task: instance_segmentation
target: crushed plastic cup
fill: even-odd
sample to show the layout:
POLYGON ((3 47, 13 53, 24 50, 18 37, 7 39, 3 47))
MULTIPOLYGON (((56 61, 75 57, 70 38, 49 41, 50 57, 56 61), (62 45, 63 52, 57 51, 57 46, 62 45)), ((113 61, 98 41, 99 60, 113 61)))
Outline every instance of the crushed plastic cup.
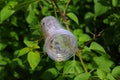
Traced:
POLYGON ((57 61, 65 61, 69 59, 74 55, 75 55, 77 47, 77 41, 74 35, 69 31, 63 28, 62 26, 55 17, 51 16, 50 16, 43 18, 41 22, 41 25, 42 29, 45 39, 45 48, 48 55, 52 60, 57 61))

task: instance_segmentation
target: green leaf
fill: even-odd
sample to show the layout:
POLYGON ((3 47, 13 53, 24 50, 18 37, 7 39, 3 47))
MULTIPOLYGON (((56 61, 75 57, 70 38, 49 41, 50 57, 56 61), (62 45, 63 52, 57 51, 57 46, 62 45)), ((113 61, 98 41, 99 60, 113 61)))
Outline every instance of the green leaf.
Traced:
POLYGON ((35 18, 35 14, 34 11, 30 11, 28 16, 27 16, 26 20, 29 24, 32 23, 35 18))
POLYGON ((116 80, 112 75, 111 73, 108 73, 106 77, 107 80, 116 80))
POLYGON ((73 13, 67 13, 67 16, 75 22, 77 22, 75 23, 79 25, 78 19, 76 15, 73 13))
POLYGON ((119 77, 120 75, 120 66, 116 66, 112 71, 112 75, 115 77, 119 77))
POLYGON ((41 12, 42 14, 47 16, 51 14, 49 12, 48 14, 49 8, 50 7, 44 6, 43 6, 41 12))
POLYGON ((52 80, 58 76, 58 72, 55 68, 51 68, 47 70, 42 74, 42 77, 41 75, 42 80, 52 80))
POLYGON ((31 4, 29 5, 28 10, 29 10, 29 13, 27 17, 26 20, 29 24, 34 24, 34 21, 38 21, 38 20, 36 20, 38 18, 36 17, 37 9, 33 7, 36 5, 35 3, 34 4, 31 4), (34 6, 33 5, 34 5, 34 6))
POLYGON ((106 52, 102 46, 96 42, 92 42, 90 45, 90 49, 95 51, 100 54, 104 56, 107 55, 106 52))
POLYGON ((7 45, 6 43, 2 43, 1 41, 0 46, 0 51, 4 49, 7 45))
POLYGON ((17 5, 15 7, 16 12, 17 11, 28 6, 33 3, 38 1, 40 0, 24 0, 26 1, 22 1, 17 5))
POLYGON ((17 62, 20 67, 25 68, 25 66, 22 61, 22 60, 18 58, 15 58, 11 61, 17 62))
POLYGON ((4 58, 4 56, 3 58, 0 54, 0 65, 6 65, 8 63, 4 58))
POLYGON ((114 8, 115 7, 118 5, 118 0, 112 0, 112 4, 114 8))
POLYGON ((98 67, 99 68, 104 71, 108 73, 112 70, 109 69, 114 65, 113 61, 112 61, 105 57, 101 56, 99 57, 94 57, 93 59, 97 65, 98 67))
POLYGON ((17 6, 17 2, 13 1, 11 1, 1 10, 0 15, 0 23, 1 23, 5 20, 9 18, 15 11, 13 8, 15 7, 16 4, 17 6))
POLYGON ((14 16, 13 16, 11 20, 11 24, 17 27, 18 27, 18 23, 17 25, 18 21, 18 18, 14 16))
POLYGON ((17 40, 19 40, 18 34, 16 32, 12 31, 11 33, 10 31, 10 36, 16 39, 17 40))
POLYGON ((80 37, 80 33, 81 34, 84 32, 80 29, 75 29, 73 32, 73 33, 78 39, 80 37))
POLYGON ((63 76, 59 76, 56 80, 66 80, 63 76))
POLYGON ((90 12, 87 12, 85 15, 84 19, 88 19, 95 16, 94 15, 94 14, 90 12))
POLYGON ((77 29, 73 31, 73 33, 76 37, 78 40, 79 47, 80 46, 84 44, 84 43, 92 39, 91 38, 89 35, 82 33, 84 32, 80 29, 77 29))
POLYGON ((30 51, 30 48, 26 47, 22 49, 21 49, 18 54, 18 57, 22 56, 26 54, 30 51))
POLYGON ((94 0, 94 8, 95 16, 99 16, 107 12, 109 8, 108 6, 105 6, 100 3, 99 0, 94 0))
POLYGON ((30 47, 34 49, 36 48, 36 49, 40 48, 38 45, 38 41, 29 41, 26 39, 24 39, 24 43, 28 46, 26 47, 30 47))
POLYGON ((25 38, 24 41, 25 45, 29 47, 33 44, 34 44, 34 41, 30 41, 25 38))
POLYGON ((63 70, 64 62, 56 62, 55 65, 58 71, 60 71, 62 68, 63 70))
POLYGON ((7 62, 2 60, 0 60, 0 65, 2 65, 2 66, 7 64, 7 62))
POLYGON ((81 74, 80 74, 73 79, 75 80, 89 80, 90 74, 91 73, 83 73, 81 74))
POLYGON ((91 51, 89 47, 85 46, 81 51, 82 58, 86 60, 86 61, 90 61, 93 57, 98 56, 93 52, 91 51))
MULTIPOLYGON (((104 23, 109 25, 112 26, 116 25, 117 24, 117 20, 118 22, 120 18, 120 14, 119 14, 114 13, 110 15, 105 19, 103 21, 104 23)), ((111 43, 111 40, 110 41, 111 43)))
POLYGON ((3 66, 9 64, 7 63, 11 63, 11 60, 9 58, 5 57, 3 57, 0 53, 0 64, 2 68, 3 66))
POLYGON ((106 78, 106 72, 98 68, 97 70, 97 74, 100 79, 103 80, 106 78))
POLYGON ((85 34, 80 34, 79 37, 79 43, 78 41, 79 46, 81 46, 86 42, 91 40, 91 37, 89 35, 85 34))
POLYGON ((27 59, 29 63, 29 64, 33 71, 35 68, 36 68, 40 61, 40 53, 37 51, 34 52, 32 51, 27 54, 27 59))
POLYGON ((83 72, 83 70, 81 66, 79 61, 72 60, 74 61, 68 61, 64 66, 63 72, 64 76, 66 74, 72 75, 76 75, 83 72))
POLYGON ((85 34, 81 34, 79 38, 79 42, 86 42, 92 39, 91 38, 89 35, 85 34))

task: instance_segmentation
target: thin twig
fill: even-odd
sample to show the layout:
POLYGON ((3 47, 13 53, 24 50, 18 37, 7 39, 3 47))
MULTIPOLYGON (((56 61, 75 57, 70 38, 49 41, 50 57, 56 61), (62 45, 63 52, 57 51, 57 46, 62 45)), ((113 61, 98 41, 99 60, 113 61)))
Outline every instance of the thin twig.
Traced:
POLYGON ((85 72, 88 72, 86 67, 84 63, 79 49, 77 49, 77 55, 82 65, 85 72))
POLYGON ((66 10, 69 4, 70 0, 68 1, 65 8, 63 12, 61 10, 57 4, 55 0, 53 0, 51 1, 55 4, 53 5, 56 6, 59 12, 59 13, 63 20, 65 25, 66 25, 67 30, 69 30, 70 32, 70 30, 66 17, 66 10))
POLYGON ((55 16, 57 17, 57 10, 56 12, 57 7, 54 1, 55 0, 51 0, 52 4, 53 4, 55 16))
POLYGON ((70 31, 70 28, 66 18, 66 11, 69 4, 71 0, 68 0, 68 1, 65 7, 63 14, 64 23, 66 24, 66 28, 70 31))
POLYGON ((83 47, 88 45, 92 42, 94 41, 99 37, 100 37, 104 30, 101 31, 97 34, 93 34, 93 38, 83 45, 83 47))
POLYGON ((65 13, 69 4, 71 0, 68 0, 68 1, 65 7, 64 12, 65 13))

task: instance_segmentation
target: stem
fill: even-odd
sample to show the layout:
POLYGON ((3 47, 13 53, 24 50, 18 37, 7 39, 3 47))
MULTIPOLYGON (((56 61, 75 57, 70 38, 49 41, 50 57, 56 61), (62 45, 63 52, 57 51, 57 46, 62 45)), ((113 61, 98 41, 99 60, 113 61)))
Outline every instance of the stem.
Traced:
POLYGON ((70 32, 70 30, 66 17, 66 10, 70 2, 70 0, 68 1, 63 12, 61 10, 55 1, 56 0, 52 0, 52 4, 53 2, 55 7, 56 5, 57 10, 58 8, 59 13, 63 20, 65 25, 66 25, 67 30, 69 30, 70 32))
POLYGON ((66 12, 68 6, 71 0, 68 0, 68 1, 65 7, 64 12, 66 12))
POLYGON ((80 53, 80 51, 81 50, 77 49, 77 55, 82 65, 85 72, 88 72, 86 67, 83 61, 82 57, 80 53))
POLYGON ((40 2, 40 0, 29 0, 24 2, 23 2, 15 6, 15 8, 13 8, 16 12, 22 8, 26 7, 24 6, 29 6, 29 4, 30 4, 37 1, 40 2))
POLYGON ((41 9, 42 9, 42 6, 39 0, 38 4, 41 9))
POLYGON ((73 60, 75 60, 75 55, 73 55, 73 60))
MULTIPOLYGON (((67 21, 66 16, 63 19, 66 26, 67 30, 72 31, 70 29, 67 21)), ((65 14, 66 15, 66 14, 65 14)))
POLYGON ((54 9, 54 13, 57 18, 57 10, 56 12, 57 7, 54 1, 52 0, 50 1, 52 2, 54 9))
POLYGON ((71 31, 66 18, 66 11, 69 4, 71 0, 68 0, 68 1, 65 7, 63 14, 63 19, 66 26, 67 30, 71 31))

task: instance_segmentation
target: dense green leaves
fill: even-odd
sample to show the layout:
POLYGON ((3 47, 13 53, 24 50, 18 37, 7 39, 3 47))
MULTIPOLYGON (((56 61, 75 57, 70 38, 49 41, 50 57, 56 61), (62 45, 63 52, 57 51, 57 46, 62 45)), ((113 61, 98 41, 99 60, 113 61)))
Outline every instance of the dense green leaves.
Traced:
POLYGON ((83 70, 80 64, 80 62, 73 60, 74 61, 69 61, 65 64, 63 72, 64 75, 67 74, 65 75, 70 74, 72 76, 76 75, 83 72, 83 70))
POLYGON ((111 71, 110 68, 115 64, 113 62, 105 57, 101 56, 102 57, 94 57, 94 59, 93 59, 99 68, 106 72, 110 72, 111 71))
POLYGON ((14 9, 15 5, 17 5, 18 2, 12 1, 11 1, 8 3, 7 4, 0 12, 0 23, 1 23, 12 15, 15 11, 14 9))
POLYGON ((103 80, 106 78, 106 74, 105 71, 102 70, 98 68, 97 70, 97 74, 100 79, 103 80))
POLYGON ((29 41, 25 39, 24 42, 25 43, 27 47, 23 48, 20 50, 19 49, 18 57, 22 56, 28 53, 28 52, 33 50, 36 49, 40 48, 38 45, 38 41, 29 41))
POLYGON ((120 24, 120 0, 0 0, 0 80, 120 80, 120 24), (69 27, 77 39, 78 43, 78 48, 77 53, 73 57, 66 61, 62 62, 56 62, 51 60, 46 53, 44 45, 45 39, 42 34, 46 34, 42 32, 40 24, 41 20, 46 16, 55 16, 60 22, 64 27, 69 27))
POLYGON ((111 73, 108 73, 106 77, 107 77, 108 80, 116 80, 112 75, 111 73))

